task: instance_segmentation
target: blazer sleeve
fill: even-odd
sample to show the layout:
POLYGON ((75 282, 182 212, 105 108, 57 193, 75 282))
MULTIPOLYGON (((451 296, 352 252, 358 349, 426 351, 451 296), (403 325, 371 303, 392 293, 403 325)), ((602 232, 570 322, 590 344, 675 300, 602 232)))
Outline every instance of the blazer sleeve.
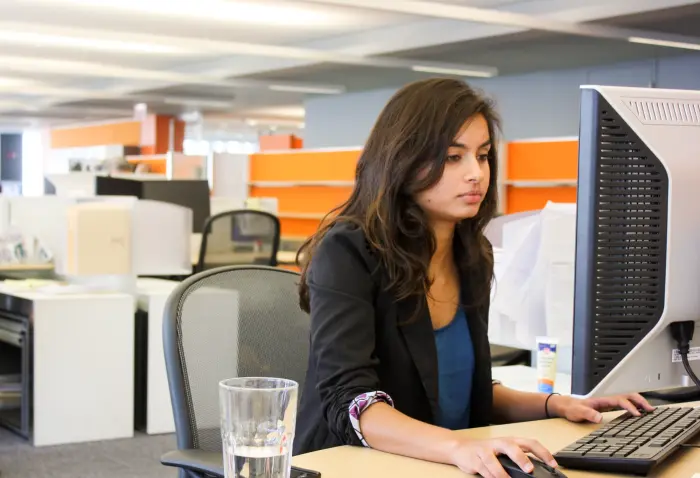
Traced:
POLYGON ((364 237, 361 241, 354 233, 336 233, 332 230, 321 242, 312 259, 307 282, 309 288, 311 327, 311 357, 316 369, 316 388, 320 397, 323 415, 331 431, 342 443, 350 445, 363 445, 361 438, 350 419, 350 408, 357 397, 379 391, 380 385, 376 369, 378 362, 375 352, 375 335, 374 282, 364 251, 364 237))

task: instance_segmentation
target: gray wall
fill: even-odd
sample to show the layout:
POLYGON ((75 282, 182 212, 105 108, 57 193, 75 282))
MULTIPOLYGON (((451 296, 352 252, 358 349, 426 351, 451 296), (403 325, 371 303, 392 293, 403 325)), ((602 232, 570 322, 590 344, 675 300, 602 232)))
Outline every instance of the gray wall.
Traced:
MULTIPOLYGON (((578 132, 579 86, 583 84, 597 84, 646 87, 654 85, 659 88, 686 89, 700 89, 700 54, 572 70, 536 73, 469 81, 473 85, 479 87, 496 100, 499 111, 503 119, 504 134, 508 140, 542 137, 575 136, 578 132)), ((308 98, 305 104, 306 112, 304 140, 306 148, 362 146, 380 110, 396 90, 392 88, 333 96, 308 98)))

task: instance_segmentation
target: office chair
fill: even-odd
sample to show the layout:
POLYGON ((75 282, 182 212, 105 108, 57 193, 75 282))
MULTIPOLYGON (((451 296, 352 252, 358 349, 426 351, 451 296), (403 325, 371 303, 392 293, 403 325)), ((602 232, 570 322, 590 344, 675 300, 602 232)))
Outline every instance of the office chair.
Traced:
POLYGON ((199 256, 196 272, 229 265, 241 265, 254 264, 276 266, 280 240, 280 222, 276 215, 263 211, 246 209, 223 212, 207 218, 204 224, 199 256))
POLYGON ((160 461, 165 465, 180 468, 180 478, 224 477, 219 410, 219 382, 225 379, 245 376, 286 378, 297 381, 301 393, 307 367, 310 317, 299 308, 297 287, 300 277, 298 273, 273 267, 272 266, 228 266, 198 273, 183 281, 171 294, 166 303, 163 328, 163 341, 168 381, 174 415, 178 450, 165 454, 160 461))

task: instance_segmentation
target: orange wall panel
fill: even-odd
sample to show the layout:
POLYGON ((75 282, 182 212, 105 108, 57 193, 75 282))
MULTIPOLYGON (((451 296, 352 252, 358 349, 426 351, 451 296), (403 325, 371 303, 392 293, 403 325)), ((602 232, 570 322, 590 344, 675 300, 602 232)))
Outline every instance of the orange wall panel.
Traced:
POLYGON ((294 135, 264 135, 259 137, 259 146, 261 151, 285 150, 290 149, 298 149, 302 147, 303 141, 294 135))
POLYGON ((521 142, 514 142, 508 143, 507 152, 507 167, 506 176, 508 180, 536 180, 559 179, 573 179, 577 178, 578 154, 578 140, 564 140, 563 141, 521 142))
POLYGON ((350 181, 354 180, 356 166, 361 152, 360 150, 344 150, 340 151, 304 151, 281 153, 261 153, 250 155, 250 181, 350 181))
POLYGON ((299 219, 287 218, 280 218, 281 234, 282 237, 287 237, 291 236, 298 237, 308 237, 314 234, 317 230, 320 224, 320 220, 299 219))
POLYGON ((127 157, 127 162, 131 164, 135 164, 146 163, 149 167, 151 173, 156 173, 165 174, 167 171, 167 160, 163 157, 147 158, 149 157, 144 158, 137 156, 127 157))
POLYGON ((51 130, 50 137, 51 148, 65 148, 95 146, 110 145, 139 146, 141 143, 141 122, 137 121, 126 121, 122 122, 51 130))
POLYGON ((324 214, 329 212, 335 207, 343 203, 349 198, 352 191, 351 187, 300 186, 299 186, 295 187, 251 187, 249 194, 253 197, 274 197, 278 198, 278 209, 279 213, 313 213, 324 214))
MULTIPOLYGON (((171 116, 157 115, 150 115, 142 122, 141 151, 142 155, 165 154, 169 151, 170 139, 170 124, 171 116)), ((184 143, 184 136, 185 124, 183 121, 174 119, 174 133, 173 148, 174 152, 182 152, 184 143)))
POLYGON ((542 209, 548 201, 563 203, 576 203, 576 187, 540 188, 522 188, 507 186, 505 213, 508 214, 525 211, 542 209))

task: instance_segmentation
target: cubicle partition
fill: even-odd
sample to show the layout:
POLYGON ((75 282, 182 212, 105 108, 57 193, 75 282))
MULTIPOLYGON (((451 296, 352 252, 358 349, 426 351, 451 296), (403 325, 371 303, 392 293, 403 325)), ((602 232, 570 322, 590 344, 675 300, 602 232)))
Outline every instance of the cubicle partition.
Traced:
POLYGON ((500 188, 501 212, 508 214, 525 211, 542 209, 549 201, 561 203, 576 202, 576 183, 578 163, 578 138, 561 137, 514 141, 507 143, 501 152, 501 175, 500 188))
POLYGON ((356 165, 361 152, 360 148, 343 149, 294 150, 253 154, 250 159, 250 171, 249 196, 254 197, 277 197, 282 238, 306 238, 316 231, 321 221, 332 209, 341 204, 349 198, 354 184, 356 165))
POLYGON ((144 180, 97 176, 96 181, 96 194, 100 195, 127 196, 133 196, 138 198, 166 202, 190 208, 193 212, 192 232, 201 233, 206 219, 210 214, 210 199, 209 186, 207 180, 144 180))

